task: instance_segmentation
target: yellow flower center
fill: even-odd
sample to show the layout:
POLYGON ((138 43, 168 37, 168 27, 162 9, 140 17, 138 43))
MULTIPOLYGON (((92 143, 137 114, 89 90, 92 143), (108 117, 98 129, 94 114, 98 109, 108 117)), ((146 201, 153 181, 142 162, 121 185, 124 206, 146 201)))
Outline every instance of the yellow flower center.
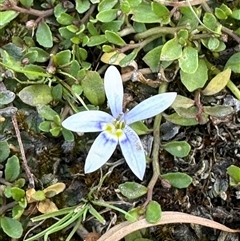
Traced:
POLYGON ((124 122, 117 119, 118 120, 116 120, 112 123, 110 123, 106 124, 105 129, 106 131, 112 135, 117 136, 119 138, 121 135, 122 137, 124 126, 125 128, 125 124, 124 122))

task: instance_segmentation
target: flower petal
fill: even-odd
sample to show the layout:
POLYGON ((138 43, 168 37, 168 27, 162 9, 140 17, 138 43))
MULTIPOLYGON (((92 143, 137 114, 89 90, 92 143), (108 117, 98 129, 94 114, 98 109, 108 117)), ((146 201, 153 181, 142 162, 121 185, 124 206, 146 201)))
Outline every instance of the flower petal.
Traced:
POLYGON ((106 94, 108 101, 113 117, 117 118, 121 113, 122 115, 123 95, 123 88, 121 76, 118 70, 115 66, 110 66, 105 73, 104 80, 104 85, 106 94))
POLYGON ((177 93, 173 92, 168 92, 170 93, 165 93, 156 95, 145 100, 136 106, 131 110, 125 114, 125 120, 128 125, 137 121, 146 119, 154 116, 162 112, 170 106, 174 101, 176 97, 177 93))
POLYGON ((138 178, 142 180, 145 172, 146 166, 146 160, 144 150, 141 142, 138 136, 129 126, 125 126, 124 131, 123 129, 123 134, 119 139, 119 143, 124 157, 128 165, 132 171, 138 178))
POLYGON ((105 131, 101 132, 92 145, 87 157, 84 169, 85 173, 88 173, 93 172, 98 169, 104 164, 106 163, 111 156, 114 151, 115 150, 118 143, 118 139, 117 136, 114 136, 105 131))
POLYGON ((112 116, 105 112, 94 110, 89 110, 91 111, 86 111, 80 112, 69 117, 62 122, 62 126, 67 129, 76 132, 98 132, 103 130, 103 128, 104 124, 113 122, 115 120, 112 116))

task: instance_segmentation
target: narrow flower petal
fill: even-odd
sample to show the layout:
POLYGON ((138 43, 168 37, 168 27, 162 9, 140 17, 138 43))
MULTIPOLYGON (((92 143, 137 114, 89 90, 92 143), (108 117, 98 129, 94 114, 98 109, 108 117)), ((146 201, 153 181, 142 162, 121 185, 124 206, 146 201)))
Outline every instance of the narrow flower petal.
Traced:
POLYGON ((67 129, 76 132, 97 132, 102 131, 105 123, 109 123, 114 121, 114 119, 112 116, 105 112, 94 110, 89 110, 91 111, 86 111, 80 112, 69 117, 67 119, 62 122, 62 126, 67 129))
POLYGON ((173 103, 175 99, 177 94, 174 92, 168 92, 170 93, 165 93, 156 95, 145 100, 136 106, 131 110, 125 114, 125 120, 128 125, 137 121, 146 119, 154 116, 162 112, 166 109, 173 103))
POLYGON ((142 180, 145 172, 146 166, 146 160, 144 150, 141 142, 137 134, 128 126, 126 126, 123 131, 123 135, 119 137, 119 142, 122 152, 123 155, 128 165, 132 171, 138 178, 142 180))
POLYGON ((118 143, 118 139, 116 136, 112 135, 105 131, 101 133, 100 133, 98 137, 95 140, 90 150, 86 159, 86 161, 84 169, 85 173, 88 173, 93 172, 98 169, 104 164, 106 163, 111 156, 114 151, 115 150, 118 143))
POLYGON ((121 76, 116 67, 114 66, 110 66, 105 73, 104 80, 104 85, 106 94, 108 101, 113 117, 117 118, 121 113, 122 115, 123 95, 123 88, 121 76))

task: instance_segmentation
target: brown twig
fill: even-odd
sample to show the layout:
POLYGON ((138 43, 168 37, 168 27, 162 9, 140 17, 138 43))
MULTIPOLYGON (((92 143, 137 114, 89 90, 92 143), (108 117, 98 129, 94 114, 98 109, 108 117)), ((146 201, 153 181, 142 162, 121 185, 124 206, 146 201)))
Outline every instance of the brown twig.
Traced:
MULTIPOLYGON (((179 7, 188 6, 188 5, 187 1, 173 1, 157 0, 153 0, 156 2, 163 4, 167 6, 179 7)), ((203 3, 204 2, 209 1, 207 0, 194 0, 190 1, 190 2, 192 6, 196 5, 199 5, 203 3)))
MULTIPOLYGON (((35 187, 34 180, 33 174, 32 174, 28 165, 25 153, 19 129, 17 119, 15 113, 11 118, 15 131, 19 146, 22 158, 24 170, 25 170, 27 177, 29 181, 29 186, 31 187, 35 187)), ((3 82, 0 82, 0 90, 6 90, 6 88, 3 82)), ((10 106, 13 106, 11 102, 10 106)))
POLYGON ((39 10, 33 9, 31 8, 27 9, 17 6, 15 2, 9 0, 7 1, 6 1, 1 9, 2 10, 13 10, 20 13, 32 15, 37 16, 43 18, 44 18, 53 14, 54 10, 54 9, 43 10, 39 10))
POLYGON ((4 214, 7 210, 11 209, 16 205, 19 203, 17 201, 13 201, 13 202, 7 204, 0 207, 0 215, 4 214))
POLYGON ((29 186, 33 188, 35 186, 34 181, 34 179, 33 174, 32 174, 28 165, 25 153, 22 141, 19 129, 17 120, 16 115, 13 115, 11 119, 14 127, 18 142, 22 158, 24 169, 26 173, 27 177, 29 181, 29 186))

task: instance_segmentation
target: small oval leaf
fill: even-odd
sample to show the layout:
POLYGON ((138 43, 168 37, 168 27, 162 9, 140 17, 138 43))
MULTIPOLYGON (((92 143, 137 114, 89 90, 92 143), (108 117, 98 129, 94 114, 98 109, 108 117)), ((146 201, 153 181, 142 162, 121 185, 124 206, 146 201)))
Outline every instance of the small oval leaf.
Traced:
POLYGON ((160 60, 163 61, 172 61, 181 57, 182 55, 182 46, 178 43, 178 39, 176 37, 166 42, 163 46, 161 51, 160 60))
POLYGON ((185 141, 171 141, 173 142, 169 142, 162 146, 165 150, 174 156, 179 157, 186 157, 189 153, 191 149, 191 146, 185 141))
POLYGON ((88 71, 86 74, 86 75, 82 81, 81 82, 84 93, 84 94, 86 97, 91 103, 92 104, 96 106, 103 104, 105 100, 105 94, 103 81, 98 73, 94 71, 88 71))
POLYGON ((7 159, 10 153, 10 149, 7 141, 0 141, 0 163, 7 159))
POLYGON ((36 39, 38 43, 42 46, 47 48, 51 48, 53 45, 52 33, 49 27, 46 23, 46 22, 43 21, 39 23, 36 33, 36 39))
POLYGON ((47 104, 53 100, 51 93, 51 89, 49 86, 45 85, 32 85, 26 87, 19 92, 19 96, 22 101, 27 104, 31 106, 34 106, 43 105, 47 104))
POLYGON ((8 158, 4 172, 5 174, 5 179, 10 182, 14 181, 15 180, 16 180, 20 173, 20 166, 18 157, 14 155, 15 156, 13 156, 9 158, 8 158))
POLYGON ((221 91, 227 84, 230 79, 231 73, 231 69, 228 68, 218 74, 211 80, 207 86, 202 92, 203 95, 213 95, 221 91))
POLYGON ((154 223, 159 221, 161 217, 162 212, 161 207, 159 203, 155 201, 150 201, 148 205, 147 204, 146 215, 146 220, 150 223, 154 223))
POLYGON ((4 90, 0 91, 0 101, 1 105, 5 105, 11 103, 15 98, 15 94, 12 92, 7 90, 4 90))
POLYGON ((15 239, 19 239, 22 236, 23 230, 21 223, 17 220, 4 216, 5 217, 1 217, 1 227, 6 234, 10 237, 15 239))
POLYGON ((186 174, 184 173, 177 172, 175 173, 171 173, 163 174, 161 177, 164 179, 168 180, 171 185, 172 186, 180 189, 183 188, 187 188, 192 182, 192 178, 186 174))
POLYGON ((182 56, 178 59, 179 63, 179 65, 182 71, 186 73, 191 74, 195 72, 197 70, 198 66, 198 53, 197 49, 196 49, 192 47, 188 46, 189 47, 185 47, 183 50, 182 56))
POLYGON ((124 183, 119 185, 118 187, 120 191, 122 194, 123 195, 129 199, 135 199, 140 197, 146 194, 148 189, 144 186, 135 182, 126 182, 124 183))

